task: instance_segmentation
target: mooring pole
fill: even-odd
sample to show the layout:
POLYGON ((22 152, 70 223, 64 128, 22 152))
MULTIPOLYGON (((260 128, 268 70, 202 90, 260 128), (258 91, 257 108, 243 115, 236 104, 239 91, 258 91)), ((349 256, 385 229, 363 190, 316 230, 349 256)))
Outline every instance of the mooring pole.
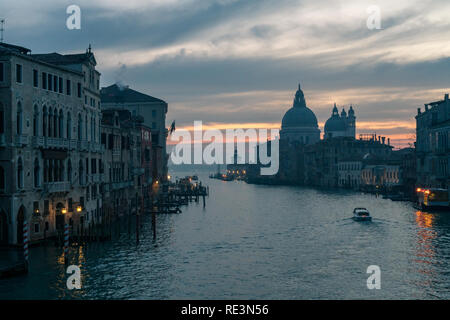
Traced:
POLYGON ((23 226, 23 241, 24 257, 25 263, 28 268, 29 253, 28 246, 29 237, 28 239, 28 223, 25 219, 23 226))
POLYGON ((68 259, 69 241, 69 226, 66 222, 64 229, 64 261, 67 266, 68 263, 68 259))
POLYGON ((135 210, 136 216, 136 241, 138 245, 139 243, 139 220, 138 203, 138 196, 136 193, 136 204, 135 208, 136 212, 135 210))

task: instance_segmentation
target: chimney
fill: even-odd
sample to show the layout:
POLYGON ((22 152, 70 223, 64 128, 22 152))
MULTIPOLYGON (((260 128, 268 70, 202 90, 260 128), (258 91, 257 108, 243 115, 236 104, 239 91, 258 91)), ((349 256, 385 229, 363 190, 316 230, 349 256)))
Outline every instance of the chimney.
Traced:
POLYGON ((385 142, 386 137, 382 137, 382 143, 384 146, 385 142))
POLYGON ((447 92, 445 95, 445 100, 444 98, 445 101, 449 100, 449 95, 447 92))
POLYGON ((388 146, 390 146, 390 138, 387 139, 388 143, 388 146))
POLYGON ((428 106, 429 105, 425 104, 425 111, 428 111, 428 106))
POLYGON ((417 111, 418 111, 418 115, 422 114, 421 113, 421 108, 419 107, 417 111))

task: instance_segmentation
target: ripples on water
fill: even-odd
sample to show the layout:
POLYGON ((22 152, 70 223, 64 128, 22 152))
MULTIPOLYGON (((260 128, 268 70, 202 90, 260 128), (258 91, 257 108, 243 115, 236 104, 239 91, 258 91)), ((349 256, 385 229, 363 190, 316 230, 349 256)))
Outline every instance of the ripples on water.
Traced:
POLYGON ((420 299, 449 298, 450 268, 450 213, 432 213, 418 212, 408 203, 394 202, 369 195, 340 191, 325 191, 296 187, 278 187, 249 185, 241 182, 224 182, 202 178, 210 187, 211 194, 204 210, 201 203, 184 207, 182 215, 157 215, 157 241, 152 240, 150 215, 144 218, 141 242, 137 247, 134 234, 128 234, 127 223, 122 223, 121 234, 117 233, 115 241, 89 244, 83 247, 70 249, 71 263, 81 265, 83 289, 78 291, 67 290, 61 249, 52 246, 32 248, 30 255, 31 271, 29 276, 0 281, 0 298, 68 299, 72 298, 95 299, 357 299, 420 299), (381 269, 381 290, 368 290, 366 284, 368 265, 378 265, 381 269), (351 218, 353 207, 366 206, 373 216, 373 223, 354 222, 351 218))

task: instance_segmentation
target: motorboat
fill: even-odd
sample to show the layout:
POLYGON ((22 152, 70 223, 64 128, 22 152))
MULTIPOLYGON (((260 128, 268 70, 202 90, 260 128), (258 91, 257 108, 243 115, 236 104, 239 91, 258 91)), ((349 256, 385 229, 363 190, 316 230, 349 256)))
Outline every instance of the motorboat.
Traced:
POLYGON ((353 220, 358 221, 371 221, 372 219, 369 212, 366 208, 355 208, 353 212, 353 220))

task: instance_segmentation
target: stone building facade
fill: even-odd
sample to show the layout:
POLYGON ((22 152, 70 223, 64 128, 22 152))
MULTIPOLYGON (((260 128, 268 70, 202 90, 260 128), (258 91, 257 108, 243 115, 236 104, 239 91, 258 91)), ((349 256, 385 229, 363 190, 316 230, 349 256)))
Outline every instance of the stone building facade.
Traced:
POLYGON ((104 110, 108 109, 129 110, 133 116, 141 116, 144 120, 143 124, 147 127, 151 129, 153 149, 152 150, 155 170, 158 174, 157 179, 165 181, 167 177, 167 167, 168 157, 166 149, 166 142, 168 131, 165 125, 166 116, 168 109, 168 104, 162 100, 134 90, 122 85, 115 84, 101 89, 101 93, 102 107, 104 110))
POLYGON ((450 188, 450 169, 449 165, 450 161, 450 100, 447 93, 442 100, 425 104, 424 112, 419 107, 416 119, 416 151, 417 163, 416 167, 417 173, 417 187, 425 187, 450 188))
POLYGON ((130 112, 126 110, 102 110, 101 141, 105 150, 103 158, 104 159, 105 177, 102 186, 102 196, 104 200, 104 214, 108 217, 117 215, 119 217, 129 214, 135 214, 137 206, 141 206, 140 200, 142 196, 142 184, 144 173, 141 168, 141 159, 142 155, 141 142, 141 130, 142 118, 132 117, 130 112))
POLYGON ((90 49, 81 54, 62 55, 57 53, 32 55, 30 50, 22 47, 1 43, 0 48, 0 224, 1 233, 0 242, 4 244, 19 244, 23 242, 22 229, 25 220, 30 224, 30 241, 36 241, 60 234, 65 223, 69 223, 73 232, 77 232, 90 215, 98 215, 102 207, 102 201, 98 190, 101 179, 98 169, 102 156, 102 148, 100 142, 100 97, 99 84, 100 74, 96 69, 96 60, 90 49))

